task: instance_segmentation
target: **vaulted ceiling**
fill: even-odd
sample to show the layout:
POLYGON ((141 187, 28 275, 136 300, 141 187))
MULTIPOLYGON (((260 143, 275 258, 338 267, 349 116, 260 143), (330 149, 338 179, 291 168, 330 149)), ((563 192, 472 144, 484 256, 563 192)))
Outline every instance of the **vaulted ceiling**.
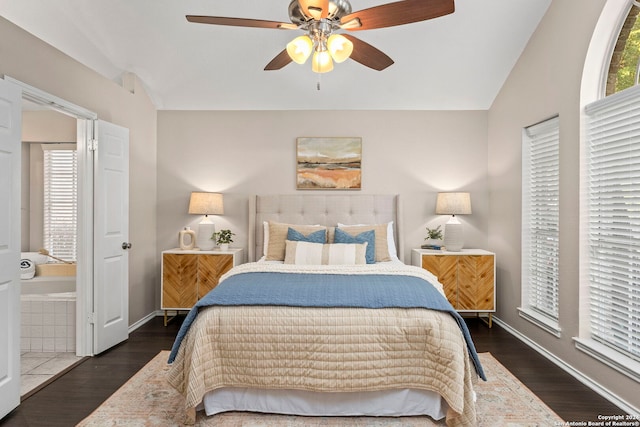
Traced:
MULTIPOLYGON (((292 63, 278 71, 263 71, 264 66, 302 31, 205 25, 186 22, 185 15, 210 15, 259 19, 288 22, 288 0, 1 0, 0 15, 108 78, 118 82, 126 71, 135 73, 142 81, 159 110, 289 110, 293 109, 462 110, 488 109, 550 4, 551 0, 456 0, 454 14, 427 21, 382 29, 359 31, 357 37, 388 54, 396 63, 382 71, 374 71, 352 60, 336 65, 332 72, 320 75, 312 72, 309 63, 302 65, 292 63)), ((389 2, 378 0, 350 0, 354 11, 389 2)))

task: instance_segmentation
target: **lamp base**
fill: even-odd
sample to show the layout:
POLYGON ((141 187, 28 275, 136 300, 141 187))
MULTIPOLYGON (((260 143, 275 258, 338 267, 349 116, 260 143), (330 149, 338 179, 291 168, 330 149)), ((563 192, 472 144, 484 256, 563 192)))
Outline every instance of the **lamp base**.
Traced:
POLYGON ((445 224, 444 241, 444 246, 447 251, 452 251, 456 252, 462 250, 464 242, 463 237, 463 225, 454 216, 445 224))
POLYGON ((212 238, 215 231, 215 225, 211 222, 201 222, 198 226, 198 230, 196 240, 197 245, 200 250, 212 250, 216 244, 212 238))

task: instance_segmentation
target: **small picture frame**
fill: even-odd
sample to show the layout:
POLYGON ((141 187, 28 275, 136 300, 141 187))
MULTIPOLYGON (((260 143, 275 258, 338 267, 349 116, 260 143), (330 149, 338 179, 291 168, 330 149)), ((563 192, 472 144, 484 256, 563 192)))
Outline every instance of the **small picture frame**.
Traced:
POLYGON ((296 190, 361 190, 362 141, 361 137, 301 137, 297 139, 296 162, 296 190))

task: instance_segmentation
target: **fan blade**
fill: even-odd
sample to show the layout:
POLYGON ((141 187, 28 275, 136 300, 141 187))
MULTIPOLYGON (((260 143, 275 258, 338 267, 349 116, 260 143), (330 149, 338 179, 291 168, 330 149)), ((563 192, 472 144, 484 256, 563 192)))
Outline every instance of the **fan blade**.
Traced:
POLYGON ((390 57, 378 49, 367 43, 349 34, 341 34, 353 43, 353 52, 349 58, 363 65, 378 71, 381 71, 393 64, 394 62, 390 57))
POLYGON ((305 16, 313 18, 317 20, 327 18, 329 10, 329 0, 299 0, 298 2, 305 16))
POLYGON ((427 20, 449 14, 454 12, 455 9, 454 0, 404 0, 385 4, 358 11, 342 17, 340 22, 344 25, 344 29, 352 31, 374 29, 400 25, 427 20), (359 21, 360 25, 354 25, 353 21, 359 21))
POLYGON ((297 29, 297 25, 290 23, 252 19, 225 17, 207 16, 187 15, 186 18, 189 22, 218 25, 261 28, 284 29, 297 29))
POLYGON ((274 70, 278 70, 289 64, 292 60, 288 53, 286 49, 285 49, 271 60, 271 62, 263 69, 266 71, 274 70))

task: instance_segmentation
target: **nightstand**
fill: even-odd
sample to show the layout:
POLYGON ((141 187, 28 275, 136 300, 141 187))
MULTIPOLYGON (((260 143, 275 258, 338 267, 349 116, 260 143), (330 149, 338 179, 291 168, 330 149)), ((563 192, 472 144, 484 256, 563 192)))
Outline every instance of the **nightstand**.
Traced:
POLYGON ((413 249, 412 254, 412 264, 423 268, 434 274, 443 285, 446 297, 457 311, 463 313, 488 313, 488 326, 492 327, 492 314, 496 311, 495 292, 495 254, 481 249, 465 249, 456 252, 443 250, 413 249))
POLYGON ((172 310, 178 311, 183 310, 190 310, 196 302, 217 285, 220 277, 234 266, 242 264, 242 248, 237 249, 201 251, 197 250, 187 250, 173 249, 162 252, 161 307, 164 312, 164 325, 167 326, 167 311, 172 310))

